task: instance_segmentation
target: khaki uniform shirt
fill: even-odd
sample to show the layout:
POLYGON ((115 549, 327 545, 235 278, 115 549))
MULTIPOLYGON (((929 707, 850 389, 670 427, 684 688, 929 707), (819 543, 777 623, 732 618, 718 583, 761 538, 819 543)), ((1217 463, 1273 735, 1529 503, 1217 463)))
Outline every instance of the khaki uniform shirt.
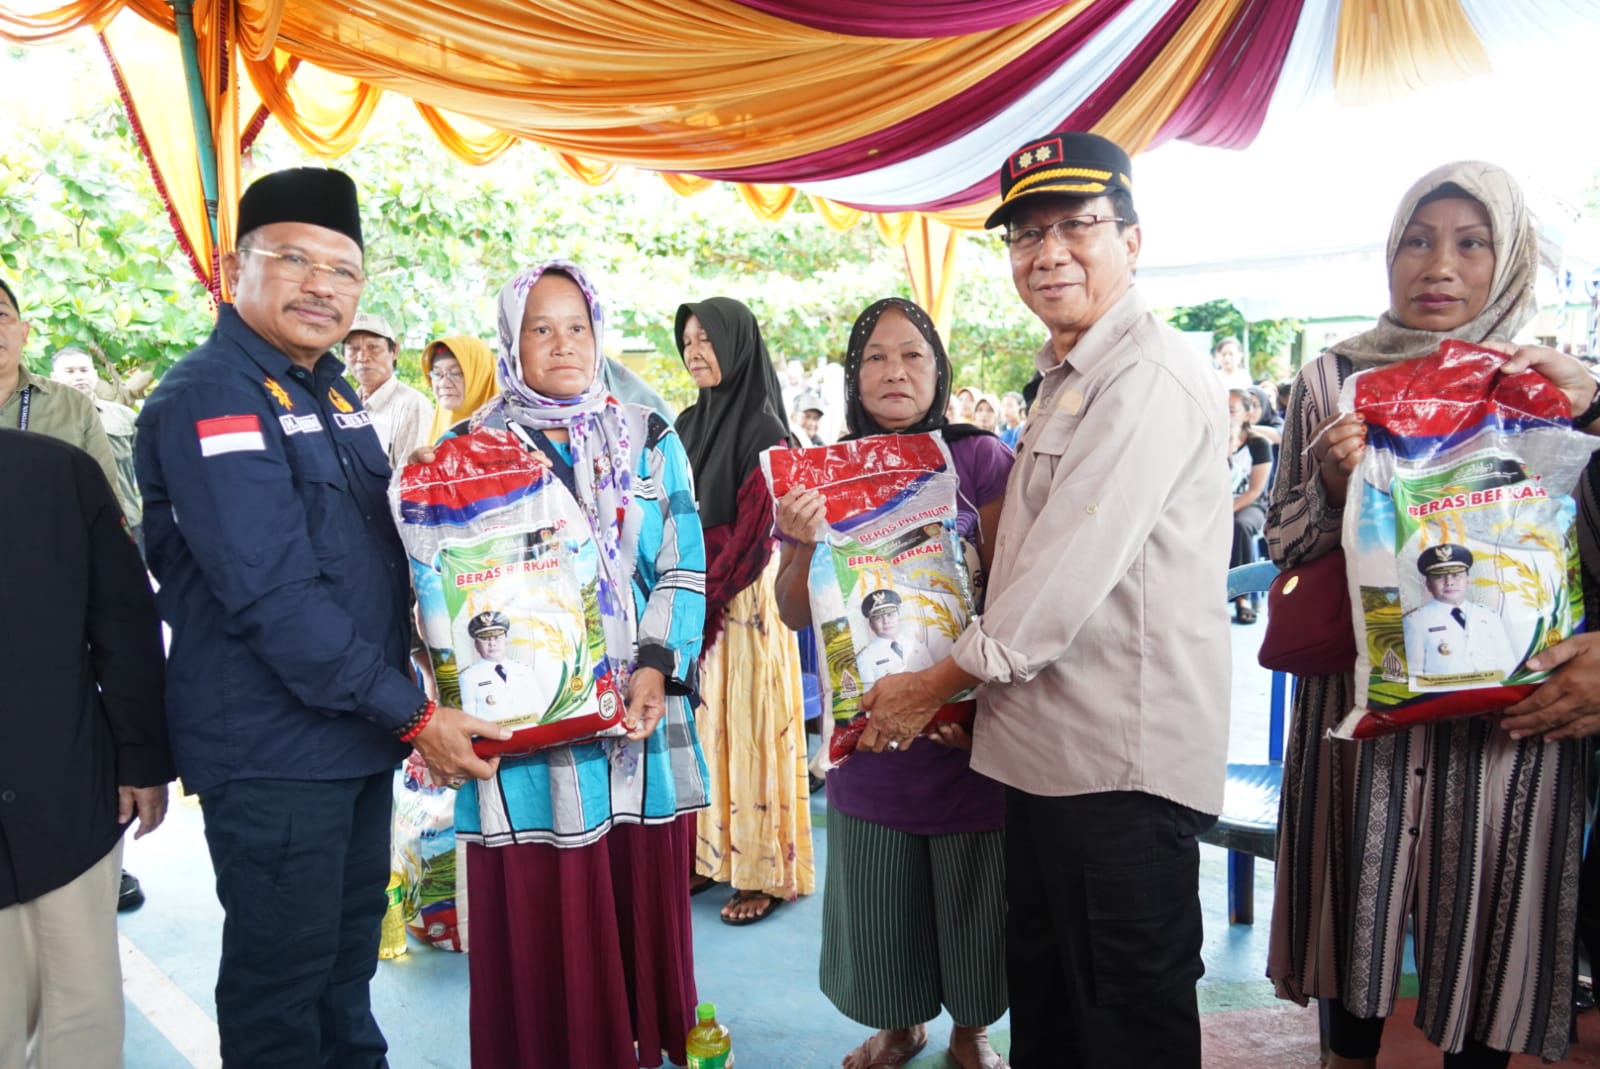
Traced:
POLYGON ((19 427, 22 391, 32 387, 27 430, 63 441, 84 450, 96 461, 114 490, 118 485, 117 468, 110 443, 103 429, 97 408, 91 399, 72 387, 30 374, 25 367, 20 367, 17 387, 0 407, 0 427, 14 429, 19 427))
POLYGON ((129 524, 136 527, 142 522, 142 507, 134 471, 134 453, 137 413, 132 409, 116 402, 94 399, 95 404, 112 453, 117 473, 113 487, 129 524))
POLYGON ((959 666, 989 682, 979 690, 971 767, 1014 788, 1044 797, 1136 790, 1215 815, 1221 809, 1229 727, 1230 643, 1225 583, 1231 536, 1226 395, 1207 363, 1182 337, 1154 317, 1135 287, 1089 329, 1063 361, 1047 343, 1036 359, 1044 380, 1020 440, 1005 499, 983 615, 969 626, 952 651, 959 666))

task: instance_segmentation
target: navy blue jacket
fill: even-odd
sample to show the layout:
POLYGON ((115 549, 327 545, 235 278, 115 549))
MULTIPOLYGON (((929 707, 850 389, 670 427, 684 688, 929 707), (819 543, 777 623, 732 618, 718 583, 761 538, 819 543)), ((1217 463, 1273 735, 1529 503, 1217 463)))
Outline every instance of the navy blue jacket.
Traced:
POLYGON ((376 433, 336 358, 326 353, 311 372, 299 367, 256 334, 225 303, 212 336, 168 372, 139 416, 135 468, 144 499, 148 562, 160 585, 156 602, 173 632, 167 672, 167 710, 173 750, 185 788, 198 792, 231 780, 257 778, 321 780, 365 776, 391 767, 409 751, 393 735, 424 701, 408 670, 410 602, 407 565, 385 498, 390 469, 376 433))

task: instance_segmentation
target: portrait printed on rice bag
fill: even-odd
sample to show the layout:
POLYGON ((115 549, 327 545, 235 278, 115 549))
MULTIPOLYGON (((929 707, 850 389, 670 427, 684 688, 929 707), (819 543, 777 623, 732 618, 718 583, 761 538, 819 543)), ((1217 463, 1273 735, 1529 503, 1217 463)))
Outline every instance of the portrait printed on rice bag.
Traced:
POLYGON ((1480 545, 1476 551, 1465 543, 1439 542, 1401 558, 1401 594, 1406 660, 1414 689, 1498 681, 1511 675, 1523 658, 1516 651, 1526 647, 1526 634, 1516 643, 1508 629, 1522 624, 1513 611, 1507 620, 1507 591, 1503 588, 1493 548, 1480 545), (1413 564, 1408 577, 1405 564, 1413 564))

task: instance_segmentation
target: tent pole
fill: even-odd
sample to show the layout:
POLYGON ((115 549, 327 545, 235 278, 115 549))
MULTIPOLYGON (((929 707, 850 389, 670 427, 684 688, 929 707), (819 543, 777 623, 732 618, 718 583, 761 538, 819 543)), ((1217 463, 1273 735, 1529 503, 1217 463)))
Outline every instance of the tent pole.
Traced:
POLYGON ((192 123, 194 130, 209 228, 213 247, 217 241, 218 187, 215 145, 198 55, 198 43, 193 20, 194 0, 171 0, 182 57, 192 123))

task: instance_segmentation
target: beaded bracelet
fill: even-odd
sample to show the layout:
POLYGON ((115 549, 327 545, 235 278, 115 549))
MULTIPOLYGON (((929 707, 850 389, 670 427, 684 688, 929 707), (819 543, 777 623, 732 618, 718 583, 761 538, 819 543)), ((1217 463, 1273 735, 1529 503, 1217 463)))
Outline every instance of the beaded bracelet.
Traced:
POLYGON ((403 743, 410 743, 422 732, 436 711, 436 702, 429 698, 398 731, 398 739, 403 743))

